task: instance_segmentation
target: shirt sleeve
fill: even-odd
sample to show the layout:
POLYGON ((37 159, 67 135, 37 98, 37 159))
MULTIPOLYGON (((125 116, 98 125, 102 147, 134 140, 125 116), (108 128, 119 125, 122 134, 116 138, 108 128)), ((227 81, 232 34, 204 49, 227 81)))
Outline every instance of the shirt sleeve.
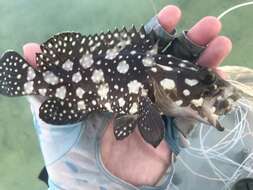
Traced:
POLYGON ((31 106, 31 110, 33 117, 33 119, 34 127, 38 137, 42 153, 44 158, 45 164, 47 166, 51 164, 59 159, 67 152, 73 147, 78 140, 80 133, 82 125, 82 123, 80 122, 75 124, 67 125, 51 125, 46 123, 39 118, 39 108, 41 104, 44 100, 39 97, 34 96, 32 97, 28 97, 28 101, 30 102, 31 106))

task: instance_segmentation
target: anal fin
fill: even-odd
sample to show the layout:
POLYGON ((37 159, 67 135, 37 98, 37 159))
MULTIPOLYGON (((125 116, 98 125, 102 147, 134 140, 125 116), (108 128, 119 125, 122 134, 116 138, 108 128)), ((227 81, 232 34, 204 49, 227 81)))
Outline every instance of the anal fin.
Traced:
POLYGON ((115 119, 114 130, 114 134, 117 140, 122 140, 128 136, 132 133, 136 126, 136 122, 137 116, 135 115, 122 115, 124 116, 119 116, 119 117, 115 119))

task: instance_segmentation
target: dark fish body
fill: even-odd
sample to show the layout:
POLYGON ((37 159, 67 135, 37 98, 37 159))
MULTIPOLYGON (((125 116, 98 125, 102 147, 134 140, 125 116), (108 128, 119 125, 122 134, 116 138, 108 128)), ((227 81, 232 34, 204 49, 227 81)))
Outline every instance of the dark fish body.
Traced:
MULTIPOLYGON (((92 36, 83 36, 78 33, 62 33, 56 35, 41 45, 42 53, 38 53, 36 57, 38 68, 33 68, 19 55, 13 51, 5 52, 0 61, 0 93, 9 96, 42 95, 48 98, 40 108, 40 118, 46 122, 57 125, 73 123, 83 120, 86 115, 91 112, 112 112, 117 114, 114 132, 117 139, 123 139, 129 135, 137 125, 145 140, 154 146, 159 144, 164 134, 164 125, 160 115, 164 114, 178 118, 178 123, 191 119, 209 123, 221 130, 222 128, 213 115, 223 114, 230 110, 231 100, 236 100, 234 88, 210 70, 168 54, 164 55, 159 52, 158 42, 154 39, 152 33, 146 34, 143 28, 138 32, 133 27, 129 32, 125 29, 92 36)), ((179 129, 185 134, 184 128, 179 129)))

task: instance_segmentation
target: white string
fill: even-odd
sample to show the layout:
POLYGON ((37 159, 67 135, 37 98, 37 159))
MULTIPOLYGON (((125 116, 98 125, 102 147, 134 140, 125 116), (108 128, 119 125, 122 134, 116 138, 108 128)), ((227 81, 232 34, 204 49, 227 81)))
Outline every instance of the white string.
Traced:
MULTIPOLYGON (((202 173, 205 171, 195 169, 189 164, 187 162, 188 159, 184 159, 180 155, 179 160, 182 164, 188 170, 194 175, 207 180, 212 181, 218 181, 223 183, 223 190, 230 189, 231 183, 235 182, 242 173, 243 173, 247 176, 253 175, 253 153, 249 153, 243 161, 239 163, 229 157, 228 154, 234 150, 239 143, 246 147, 245 144, 246 137, 251 137, 252 139, 253 130, 250 126, 247 120, 248 115, 250 111, 253 111, 252 108, 247 106, 248 104, 246 99, 242 99, 234 112, 234 121, 232 122, 234 125, 232 129, 225 131, 228 133, 216 142, 211 143, 207 141, 212 137, 210 137, 211 133, 214 129, 204 124, 200 124, 200 128, 198 136, 198 142, 199 146, 189 148, 185 150, 186 155, 183 157, 187 158, 191 157, 191 161, 195 159, 200 163, 205 160, 206 167, 210 166, 211 168, 210 172, 207 174, 202 173), (223 170, 219 169, 219 164, 224 164, 232 168, 234 170, 229 175, 223 170)), ((221 121, 226 119, 224 116, 221 121)))
MULTIPOLYGON (((235 115, 233 123, 234 125, 232 129, 226 129, 226 135, 220 139, 208 145, 208 141, 211 137, 210 136, 215 129, 211 127, 204 124, 200 124, 199 137, 198 141, 199 146, 195 147, 191 147, 187 150, 185 149, 186 156, 187 158, 191 157, 191 159, 185 159, 178 155, 178 159, 187 170, 194 175, 207 180, 210 181, 222 182, 224 184, 222 189, 225 190, 230 189, 231 183, 235 182, 242 173, 246 173, 245 175, 249 177, 253 175, 253 153, 251 153, 240 163, 237 162, 229 157, 227 154, 233 151, 240 142, 243 147, 247 147, 245 141, 246 137, 253 137, 253 131, 252 127, 247 120, 248 113, 253 111, 249 103, 245 100, 240 100, 239 105, 235 111, 235 115), (203 173, 203 170, 199 170, 192 167, 192 165, 187 163, 188 160, 192 160, 197 159, 200 161, 205 161, 211 168, 209 174, 203 173), (232 173, 226 175, 226 171, 219 169, 219 164, 222 164, 229 166, 234 169, 232 173)), ((253 1, 248 2, 236 5, 228 9, 222 13, 217 17, 220 21, 224 16, 238 8, 250 5, 253 5, 253 1)), ((153 0, 149 0, 152 6, 154 12, 157 13, 157 9, 153 0)), ((167 188, 173 185, 171 180, 167 188)), ((172 176, 176 173, 173 167, 172 176)), ((179 187, 173 186, 175 189, 175 187, 179 190, 179 187)), ((226 119, 224 116, 221 120, 226 119)))
POLYGON ((222 13, 217 17, 219 20, 227 14, 234 10, 239 8, 242 7, 250 5, 253 5, 253 1, 249 1, 251 2, 248 2, 236 5, 228 9, 222 13))
MULTIPOLYGON (((236 110, 234 114, 235 114, 234 123, 233 121, 234 127, 230 130, 226 130, 227 134, 219 140, 211 145, 207 145, 208 139, 211 138, 210 135, 213 130, 211 127, 204 124, 200 124, 199 137, 198 147, 191 147, 185 150, 186 156, 187 158, 191 156, 193 158, 189 160, 196 158, 200 161, 204 161, 212 168, 209 174, 201 174, 204 172, 200 169, 199 171, 190 166, 186 161, 188 160, 181 157, 179 159, 183 165, 185 167, 194 175, 207 180, 212 181, 221 181, 224 185, 222 189, 230 189, 232 183, 236 181, 242 173, 248 177, 253 175, 253 153, 251 153, 240 163, 237 162, 230 158, 229 159, 228 153, 232 152, 240 142, 242 147, 247 147, 245 142, 246 137, 253 137, 253 131, 252 127, 247 120, 248 113, 253 111, 251 105, 245 100, 240 100, 239 105, 236 110), (235 169, 233 171, 230 175, 226 174, 224 170, 220 170, 218 164, 221 163, 225 164, 235 169), (206 126, 211 128, 207 129, 206 130, 206 126)), ((217 17, 220 21, 224 16, 238 8, 250 5, 253 5, 253 1, 248 2, 236 5, 228 9, 222 13, 217 17)))

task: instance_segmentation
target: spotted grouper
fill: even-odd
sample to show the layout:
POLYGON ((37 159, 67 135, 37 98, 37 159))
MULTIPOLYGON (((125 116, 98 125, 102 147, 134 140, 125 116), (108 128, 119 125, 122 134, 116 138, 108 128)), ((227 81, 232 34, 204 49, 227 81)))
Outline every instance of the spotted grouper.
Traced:
POLYGON ((35 55, 38 67, 34 68, 28 64, 26 60, 14 51, 6 51, 0 59, 0 94, 13 97, 17 96, 38 95, 46 98, 39 110, 39 117, 47 123, 57 125, 71 124, 82 121, 90 112, 111 112, 115 114, 115 120, 114 132, 116 139, 121 140, 130 135, 137 126, 142 136, 146 142, 156 147, 164 137, 165 127, 161 115, 174 117, 176 125, 185 136, 191 127, 192 121, 199 121, 211 124, 222 132, 223 128, 217 120, 219 115, 227 113, 238 98, 237 90, 211 70, 168 54, 162 54, 158 52, 158 41, 153 39, 153 31, 146 33, 143 27, 137 31, 134 27, 129 30, 124 29, 111 32, 87 36, 72 32, 59 33, 40 45, 42 52, 35 55))

